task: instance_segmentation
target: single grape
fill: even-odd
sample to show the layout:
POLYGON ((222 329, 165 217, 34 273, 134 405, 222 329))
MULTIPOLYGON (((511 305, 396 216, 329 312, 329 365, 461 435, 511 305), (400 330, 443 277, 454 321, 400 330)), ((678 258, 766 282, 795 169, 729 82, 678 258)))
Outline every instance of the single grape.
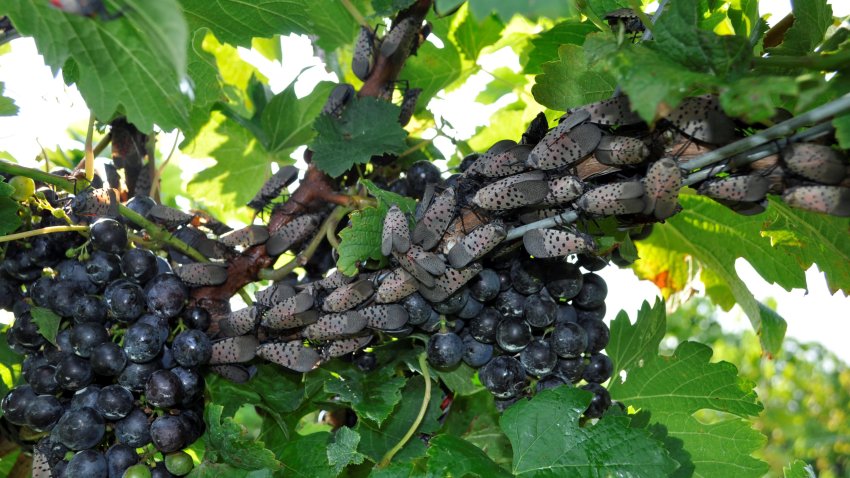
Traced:
POLYGON ((592 418, 600 418, 611 405, 611 400, 609 392, 602 386, 596 383, 589 383, 581 387, 584 390, 591 391, 594 395, 590 403, 588 408, 585 412, 585 416, 592 418))
POLYGON ((528 373, 540 377, 547 375, 553 370, 557 362, 558 358, 552 349, 548 341, 541 339, 536 339, 520 352, 520 362, 528 373))
POLYGON ((63 389, 73 391, 79 390, 89 385, 94 380, 94 373, 88 360, 73 354, 67 354, 59 363, 56 368, 56 380, 63 389))
POLYGON ((100 218, 90 226, 90 240, 94 249, 117 254, 121 253, 127 247, 127 232, 123 225, 117 220, 109 218, 100 218))
POLYGON ((546 280, 546 287, 552 297, 556 299, 565 300, 569 300, 578 295, 582 288, 584 282, 584 278, 578 266, 570 263, 559 262, 557 267, 551 267, 547 269, 546 280))
POLYGON ((565 323, 570 322, 577 322, 577 311, 571 304, 558 304, 558 310, 556 316, 555 323, 556 325, 565 323))
POLYGON ((89 386, 74 393, 74 394, 68 407, 70 409, 77 409, 87 407, 97 410, 97 400, 99 396, 101 388, 97 385, 89 385, 89 386))
POLYGON ((81 477, 92 478, 108 478, 108 468, 106 459, 102 453, 94 450, 84 450, 75 454, 68 463, 63 472, 62 478, 77 478, 81 477))
POLYGON ((170 324, 168 319, 154 314, 144 314, 136 320, 135 324, 147 324, 155 328, 164 343, 167 340, 170 334, 171 330, 170 324))
POLYGON ((184 367, 195 367, 202 364, 206 364, 210 360, 212 353, 212 348, 211 341, 205 333, 199 330, 187 330, 177 335, 172 342, 172 353, 177 363, 184 367))
POLYGON ((99 297, 92 295, 87 295, 77 299, 73 316, 76 323, 84 323, 88 322, 102 324, 106 321, 108 310, 105 303, 99 297))
POLYGON ((56 343, 57 347, 61 354, 60 360, 67 354, 73 354, 73 348, 70 341, 71 329, 63 329, 58 332, 56 338, 56 343))
POLYGON ((135 448, 139 448, 144 446, 151 442, 150 427, 147 417, 143 411, 135 407, 126 417, 116 422, 114 426, 115 438, 117 442, 135 448))
POLYGON ((150 428, 150 433, 151 439, 155 447, 160 451, 164 453, 169 453, 177 451, 183 448, 186 444, 187 433, 183 422, 178 417, 169 415, 164 415, 155 419, 150 428))
POLYGON ((578 323, 586 331, 588 339, 585 352, 590 353, 594 353, 599 352, 607 346, 610 336, 610 331, 608 327, 604 322, 597 320, 589 320, 578 323))
POLYGON ((143 363, 153 360, 161 352, 164 341, 158 330, 151 325, 137 322, 129 326, 126 330, 124 338, 124 350, 129 360, 138 363, 143 363))
POLYGON ((524 311, 524 305, 526 297, 513 289, 509 289, 501 292, 494 302, 493 307, 506 318, 522 318, 524 311))
POLYGON ((434 164, 426 160, 421 160, 412 164, 406 172, 405 179, 409 196, 414 198, 421 199, 428 184, 439 183, 441 179, 440 171, 434 164))
POLYGON ((544 328, 554 323, 558 312, 558 305, 550 298, 541 294, 536 294, 526 298, 524 306, 524 319, 533 327, 540 328, 544 328))
POLYGON ((90 357, 93 348, 109 340, 109 334, 103 326, 97 323, 87 322, 75 325, 71 330, 71 343, 74 353, 82 357, 86 358, 90 357))
POLYGON ((526 321, 519 319, 506 319, 497 324, 496 342, 501 349, 509 353, 515 353, 521 351, 533 340, 531 328, 526 321))
POLYGON ((177 275, 170 273, 160 274, 149 281, 145 288, 145 294, 147 306, 149 310, 157 315, 168 318, 172 318, 178 316, 183 309, 189 296, 188 288, 177 275))
POLYGON ((51 430, 63 414, 64 410, 61 404, 57 398, 51 395, 39 395, 32 399, 27 407, 25 415, 26 421, 29 427, 37 431, 46 431, 51 430))
POLYGON ((99 285, 105 285, 112 282, 121 276, 120 258, 115 254, 102 251, 93 251, 88 261, 84 264, 86 272, 90 282, 99 285))
POLYGON ((209 312, 205 309, 200 307, 192 307, 185 309, 182 315, 183 320, 187 327, 201 331, 205 331, 209 328, 211 321, 209 312))
POLYGON ((28 294, 33 301, 34 304, 40 307, 50 307, 50 302, 52 294, 52 289, 56 282, 52 277, 44 276, 39 278, 29 287, 28 294))
POLYGON ((151 197, 144 195, 136 195, 128 200, 125 205, 128 208, 146 219, 150 210, 156 203, 151 197))
MULTIPOLYGON (((202 396, 204 390, 205 382, 203 376, 197 370, 177 366, 170 371, 180 380, 182 395, 182 400, 181 404, 185 406, 189 405, 202 396)), ((363 354, 368 355, 374 357, 374 354, 363 354)))
MULTIPOLYGON (((354 361, 355 365, 363 372, 367 373, 372 371, 376 369, 378 364, 377 357, 374 353, 370 352, 365 352, 355 356, 354 361)), ((184 388, 185 390, 185 383, 184 388)))
POLYGON ((586 350, 588 342, 587 334, 581 326, 575 323, 569 322, 556 325, 550 339, 553 351, 559 356, 565 358, 572 358, 580 356, 586 350))
POLYGON ((52 310, 57 314, 63 317, 73 317, 76 310, 76 304, 80 296, 85 293, 78 283, 70 281, 57 281, 51 289, 50 305, 52 310))
POLYGON ((463 361, 468 365, 474 368, 478 368, 489 362, 493 355, 493 345, 482 343, 478 341, 471 335, 466 335, 463 339, 464 350, 463 355, 463 361))
POLYGON ((536 391, 537 393, 541 392, 545 390, 552 389, 567 383, 559 377, 555 375, 548 375, 537 382, 536 387, 536 391))
POLYGON ((497 271, 499 277, 500 285, 500 292, 503 292, 509 289, 511 289, 512 285, 510 274, 510 268, 511 262, 498 262, 491 265, 498 270, 501 267, 507 267, 507 269, 501 269, 497 271))
POLYGON ((466 302, 462 310, 457 313, 457 317, 464 319, 471 319, 478 316, 484 308, 484 304, 473 298, 469 297, 466 302))
POLYGON ((122 386, 113 384, 102 388, 99 393, 96 404, 96 408, 107 420, 117 420, 123 418, 133 410, 134 406, 134 398, 132 392, 122 386))
POLYGON ((43 365, 35 369, 27 382, 32 386, 34 392, 41 394, 47 394, 52 395, 60 392, 61 388, 55 377, 56 367, 49 365, 43 365))
MULTIPOLYGON (((0 275, 0 309, 9 311, 16 300, 16 299, 19 294, 19 289, 12 285, 11 281, 0 275)), ((44 306, 45 305, 36 303, 36 305, 44 306)))
POLYGON ((434 310, 443 315, 451 315, 456 314, 462 310, 468 300, 469 294, 467 289, 463 288, 446 299, 442 302, 433 305, 434 310))
POLYGON ((106 376, 115 376, 121 373, 127 363, 127 357, 123 349, 118 345, 112 342, 104 342, 93 348, 89 358, 92 369, 96 374, 106 376))
POLYGON ((436 332, 440 329, 441 325, 441 316, 437 312, 432 310, 430 316, 427 321, 417 326, 422 330, 430 334, 436 332))
POLYGON ((33 179, 23 176, 13 176, 8 180, 8 184, 14 188, 14 190, 10 196, 14 201, 22 202, 33 196, 35 192, 35 183, 33 179))
POLYGON ((152 474, 150 468, 144 464, 136 464, 127 468, 122 477, 123 478, 152 478, 152 474))
POLYGON ((111 446, 105 454, 107 462, 108 472, 110 478, 123 477, 125 470, 139 461, 139 457, 135 449, 124 444, 116 443, 111 446))
POLYGON ((581 380, 585 366, 585 359, 582 357, 578 357, 574 358, 560 358, 557 363, 552 373, 568 383, 575 383, 581 380))
POLYGON ((119 384, 124 386, 135 392, 142 392, 150 376, 157 370, 161 368, 161 363, 157 360, 151 360, 153 361, 142 363, 128 362, 120 374, 117 380, 119 384))
POLYGON ((408 324, 415 325, 421 325, 430 319, 434 313, 434 311, 429 302, 424 299, 419 293, 414 293, 403 300, 403 305, 408 313, 408 324))
POLYGON ((57 424, 55 429, 58 439, 71 450, 83 450, 92 448, 98 444, 102 439, 105 433, 105 423, 103 418, 95 409, 88 407, 68 410, 62 417, 57 424))
POLYGON ((584 369, 583 376, 584 380, 590 383, 602 383, 606 381, 611 377, 613 370, 613 363, 609 357, 600 353, 594 353, 590 355, 586 368, 584 369))
POLYGON ((57 273, 56 281, 60 283, 65 282, 74 282, 85 294, 95 294, 99 292, 100 286, 90 281, 87 273, 85 264, 75 259, 65 259, 56 265, 55 269, 57 273))
MULTIPOLYGON (((178 416, 184 424, 184 429, 187 433, 187 443, 192 443, 202 436, 205 431, 205 423, 200 414, 190 409, 182 410, 178 416)), ((353 427, 356 423, 351 423, 347 425, 353 427)), ((356 422, 356 414, 354 418, 356 422)))
POLYGON ((145 389, 145 396, 147 403, 154 407, 163 408, 175 407, 182 399, 183 392, 181 380, 175 374, 168 370, 156 370, 148 380, 145 389))
POLYGON ((109 309, 110 315, 120 322, 130 322, 138 318, 144 312, 145 302, 145 295, 142 289, 138 285, 123 279, 119 279, 110 283, 106 288, 104 292, 104 298, 109 309))
POLYGON ((481 302, 488 302, 496 298, 501 289, 501 284, 498 273, 492 269, 484 269, 470 282, 469 289, 470 295, 477 300, 481 302))
POLYGON ((436 333, 429 338, 427 349, 427 353, 428 361, 434 366, 438 368, 450 368, 455 366, 462 360, 464 352, 464 345, 462 340, 456 333, 450 332, 445 333, 436 333))
POLYGON ((479 315, 471 320, 469 324, 469 332, 477 341, 488 344, 496 343, 496 330, 498 325, 502 320, 501 314, 493 308, 488 307, 483 309, 479 315))
POLYGON ((190 455, 183 451, 177 451, 177 452, 166 455, 165 460, 165 466, 169 472, 177 476, 183 476, 191 472, 194 467, 193 461, 190 455))
POLYGON ((582 253, 577 255, 577 264, 586 270, 591 272, 595 272, 604 269, 608 265, 608 261, 602 257, 590 254, 586 254, 582 253))
POLYGON ((121 268, 125 276, 132 281, 141 284, 145 283, 156 275, 157 271, 156 255, 152 251, 136 247, 125 251, 121 258, 121 268))
POLYGON ((526 373, 521 363, 513 357, 501 355, 494 358, 479 370, 479 378, 482 384, 496 397, 502 399, 511 398, 515 396, 521 391, 525 384, 526 373))
POLYGON ((583 283, 581 290, 573 300, 573 304, 578 308, 589 309, 594 309, 604 305, 604 301, 607 296, 607 285, 602 277, 594 273, 584 274, 583 283))
POLYGON ((545 280, 545 266, 543 261, 530 259, 516 261, 512 264, 510 273, 513 288, 518 292, 525 295, 535 294, 543 288, 545 280))

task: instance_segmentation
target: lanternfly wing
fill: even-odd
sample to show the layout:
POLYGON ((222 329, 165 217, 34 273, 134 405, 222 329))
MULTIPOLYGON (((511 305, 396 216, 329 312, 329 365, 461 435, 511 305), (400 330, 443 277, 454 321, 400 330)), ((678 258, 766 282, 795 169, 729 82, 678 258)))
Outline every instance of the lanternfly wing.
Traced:
POLYGON ((376 292, 376 303, 392 303, 397 302, 416 292, 418 286, 417 279, 400 267, 393 270, 390 274, 383 278, 376 292))
POLYGON ((452 188, 448 188, 437 196, 425 212, 422 218, 417 223, 413 233, 413 242, 420 245, 426 250, 430 250, 436 246, 455 214, 456 204, 455 190, 452 188))
POLYGON ((194 216, 173 208, 160 204, 154 204, 148 212, 148 215, 153 222, 171 228, 186 224, 190 222, 194 216))
POLYGON ((639 164, 646 160, 650 153, 649 149, 644 142, 636 138, 624 136, 607 135, 602 137, 594 153, 595 158, 601 163, 608 165, 632 165, 639 164))
POLYGON ((259 317, 255 307, 247 307, 242 309, 232 312, 226 317, 219 321, 219 327, 221 334, 227 337, 233 337, 243 335, 253 330, 258 323, 259 317))
POLYGON ((741 202, 757 202, 763 200, 770 186, 769 181, 761 175, 752 174, 748 175, 732 176, 706 181, 699 187, 699 193, 715 199, 721 200, 741 202))
POLYGON ((541 202, 549 193, 548 182, 543 171, 532 171, 511 176, 495 182, 478 190, 473 198, 473 203, 484 209, 493 210, 506 210, 534 204, 541 202))
POLYGON ((215 286, 220 285, 226 282, 228 276, 227 271, 227 266, 223 264, 213 263, 188 263, 182 265, 175 269, 175 273, 187 284, 191 286, 215 286))
POLYGON ((590 236, 581 233, 550 229, 534 229, 523 234, 523 243, 527 251, 536 258, 547 258, 558 257, 593 251, 596 245, 590 236))
POLYGON ((727 144, 735 138, 735 123, 721 111, 718 98, 712 95, 703 96, 686 98, 680 105, 671 112, 667 119, 671 121, 675 127, 685 134, 697 140, 712 144, 727 144))
POLYGON ((384 256, 389 256, 394 251, 401 253, 406 253, 410 246, 410 232, 407 218, 398 206, 394 204, 389 209, 385 217, 383 225, 381 251, 384 256))
POLYGON ((303 215, 295 218, 291 221, 280 228, 277 232, 270 236, 266 244, 266 249, 269 255, 276 256, 282 253, 295 244, 302 241, 311 235, 319 225, 319 217, 316 215, 303 215))
POLYGON ((374 291, 373 285, 371 281, 365 279, 361 279, 353 283, 337 288, 324 299, 323 310, 327 312, 341 312, 349 310, 364 302, 371 296, 374 291))
POLYGON ((228 232, 219 237, 219 241, 230 247, 249 247, 264 243, 269 239, 269 232, 267 227, 263 225, 251 225, 244 228, 228 232))
POLYGON ((569 203, 581 196, 584 191, 584 187, 581 181, 576 177, 571 175, 549 180, 548 185, 549 189, 549 193, 541 203, 545 205, 560 205, 569 203))
POLYGON ((662 158, 651 165, 644 180, 645 198, 645 207, 643 213, 648 215, 652 214, 660 220, 666 219, 674 214, 678 206, 678 196, 682 181, 682 174, 676 161, 671 158, 662 158))
POLYGON ((256 367, 247 367, 237 364, 224 364, 220 365, 215 365, 210 367, 211 370, 222 377, 235 383, 244 383, 250 380, 256 373, 256 367))
POLYGON ((480 226, 456 243, 449 251, 447 257, 451 266, 456 269, 464 267, 473 261, 483 256, 492 250, 503 241, 507 234, 507 232, 503 224, 499 222, 495 222, 480 226))
POLYGON ((612 183, 597 187, 585 193, 576 201, 576 205, 587 213, 601 216, 631 214, 643 211, 644 207, 644 189, 641 181, 627 181, 625 182, 612 183))
POLYGON ((365 335, 367 336, 350 338, 346 339, 334 340, 323 346, 321 354, 324 360, 329 360, 332 358, 339 357, 356 351, 366 347, 373 337, 372 335, 365 335))
POLYGON ((356 311, 366 318, 367 322, 367 327, 382 330, 396 330, 404 326, 408 320, 408 314, 406 309, 401 304, 390 304, 386 305, 376 305, 362 308, 356 311))
POLYGON ((271 201, 278 197, 285 188, 297 179, 299 170, 290 164, 281 168, 268 179, 257 193, 247 205, 253 209, 260 211, 264 209, 271 201))
POLYGON ((420 284, 419 291, 421 295, 431 302, 441 302, 458 290, 482 270, 481 264, 476 262, 462 269, 448 268, 445 274, 436 278, 433 287, 429 287, 424 284, 420 284))
POLYGON ((273 342, 260 345, 257 349, 258 356, 269 361, 298 372, 309 372, 318 366, 321 361, 321 357, 316 349, 306 347, 301 340, 286 342, 273 342))
POLYGON ((212 365, 234 363, 243 363, 252 360, 256 355, 256 351, 258 343, 257 338, 252 335, 242 335, 244 336, 233 337, 217 340, 212 343, 212 355, 209 364, 212 365))
POLYGON ((365 81, 370 75, 373 67, 373 63, 376 46, 375 45, 375 33, 369 26, 361 26, 357 39, 355 43, 352 61, 352 71, 361 81, 365 81))
POLYGON ((303 337, 310 340, 330 340, 344 338, 356 334, 365 328, 367 322, 365 317, 364 317, 356 311, 349 311, 342 313, 337 313, 320 316, 316 322, 305 327, 302 332, 303 337))
POLYGON ((782 156, 789 170, 805 178, 829 185, 839 184, 845 178, 847 167, 838 152, 828 146, 811 143, 800 143, 791 145, 782 151, 782 156))
POLYGON ((789 206, 801 209, 843 217, 850 216, 850 189, 836 186, 814 185, 816 186, 801 186, 788 189, 783 195, 783 199, 789 206))

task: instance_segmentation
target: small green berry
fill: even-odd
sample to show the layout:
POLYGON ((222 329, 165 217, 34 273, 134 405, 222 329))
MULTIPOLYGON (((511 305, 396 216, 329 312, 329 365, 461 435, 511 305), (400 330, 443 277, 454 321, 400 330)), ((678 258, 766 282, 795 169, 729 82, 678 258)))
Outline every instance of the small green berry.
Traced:
POLYGON ((178 476, 183 476, 191 472, 194 466, 193 460, 190 455, 183 451, 179 451, 166 455, 165 462, 166 469, 171 473, 178 476))
POLYGON ((30 178, 22 176, 14 176, 9 180, 9 184, 14 187, 15 191, 11 194, 11 198, 17 201, 23 201, 28 199, 34 195, 35 191, 35 182, 30 178))

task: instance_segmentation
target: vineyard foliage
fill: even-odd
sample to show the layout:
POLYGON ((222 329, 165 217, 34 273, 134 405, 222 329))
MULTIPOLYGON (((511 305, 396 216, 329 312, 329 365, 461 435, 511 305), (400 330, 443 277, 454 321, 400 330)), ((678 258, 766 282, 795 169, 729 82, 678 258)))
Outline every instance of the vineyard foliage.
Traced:
MULTIPOLYGON (((651 40, 607 24, 606 13, 649 3, 637 0, 525 1, 483 0, 220 0, 106 0, 107 11, 120 13, 113 19, 68 14, 41 0, 4 0, 0 8, 21 35, 33 38, 46 64, 68 84, 76 84, 96 120, 100 139, 120 116, 146 136, 180 130, 180 160, 167 161, 168 145, 156 160, 159 200, 169 206, 186 203, 232 225, 263 221, 246 205, 274 172, 304 156, 335 188, 306 198, 353 197, 326 254, 345 275, 386 264, 380 240, 385 215, 393 203, 412 215, 417 203, 385 189, 415 161, 434 161, 453 170, 469 152, 483 152, 500 139, 518 139, 541 111, 551 124, 568 110, 624 92, 643 121, 655 125, 686 98, 713 92, 728 116, 765 127, 850 94, 850 29, 825 0, 795 0, 792 25, 760 16, 757 0, 671 0, 651 27, 651 40), (360 81, 350 69, 360 25, 380 26, 409 8, 426 13, 431 35, 402 65, 383 65, 390 87, 422 88, 412 120, 405 128, 398 122, 400 92, 393 102, 377 98, 378 80, 360 81), (307 35, 327 70, 362 93, 338 115, 320 114, 336 84, 325 80, 299 95, 294 83, 274 92, 267 77, 242 57, 238 48, 252 48, 270 60, 287 63, 278 39, 291 34, 307 35), (470 137, 458 137, 455 127, 428 109, 429 102, 459 88, 484 71, 480 58, 506 48, 519 59, 519 68, 497 67, 476 100, 482 104, 507 103, 470 137), (184 184, 180 168, 202 158, 214 159, 184 184), (455 150, 449 158, 434 144, 447 138, 455 150)), ((850 245, 847 219, 793 209, 773 195, 764 213, 743 216, 686 187, 678 198, 682 210, 634 242, 609 221, 587 226, 600 231, 599 251, 624 257, 637 276, 654 282, 664 298, 620 314, 611 323, 607 350, 615 369, 607 388, 616 403, 599 420, 582 417, 593 395, 583 389, 563 386, 537 393, 500 412, 472 368, 463 363, 450 370, 434 369, 421 360, 428 338, 421 333, 371 344, 379 366, 367 373, 349 360, 336 359, 304 375, 258 361, 256 375, 244 384, 207 373, 204 435, 190 447, 196 461, 191 477, 351 476, 394 477, 700 476, 704 477, 813 476, 810 464, 823 476, 848 476, 847 369, 823 350, 812 364, 800 358, 805 346, 784 338, 786 321, 757 299, 735 271, 735 260, 744 257, 763 278, 788 290, 806 287, 805 271, 814 264, 824 273, 831 292, 850 293, 850 245), (708 300, 727 311, 737 303, 751 323, 753 332, 739 336, 718 332, 709 302, 701 299, 667 301, 702 280, 708 300), (814 411, 791 389, 819 395, 842 416, 814 411), (357 415, 353 427, 334 425, 348 408, 357 415), (791 436, 811 434, 804 444, 793 445, 791 436), (824 359, 840 370, 818 367, 824 359), (671 303, 686 304, 668 315, 671 303)), ((0 181, 0 234, 11 234, 22 225, 13 191, 0 181)), ((0 397, 20 380, 20 356, 0 344, 0 397)), ((832 118, 837 149, 850 149, 850 112, 832 118)), ((83 152, 57 152, 47 145, 42 159, 73 168, 83 152)), ((0 85, 0 115, 14 116, 18 109, 0 85)), ((55 335, 59 318, 36 318, 41 333, 55 335)), ((4 472, 25 455, 15 450, 0 460, 4 472)), ((251 295, 269 283, 262 274, 244 289, 251 295)))

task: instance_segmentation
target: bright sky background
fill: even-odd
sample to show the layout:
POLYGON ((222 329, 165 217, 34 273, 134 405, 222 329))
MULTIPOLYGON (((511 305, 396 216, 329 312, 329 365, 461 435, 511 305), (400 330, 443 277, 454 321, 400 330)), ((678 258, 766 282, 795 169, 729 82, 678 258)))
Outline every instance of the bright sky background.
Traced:
MULTIPOLYGON (((0 56, 0 81, 5 83, 6 95, 14 98, 20 109, 19 116, 0 119, 0 151, 8 151, 20 162, 32 162, 42 147, 80 148, 80 144, 69 137, 66 129, 70 124, 84 129, 89 113, 75 86, 68 87, 46 67, 30 38, 13 41, 11 52, 0 56)), ((788 321, 788 335, 804 341, 818 341, 850 363, 850 348, 846 345, 850 334, 850 300, 842 294, 830 295, 823 275, 813 267, 806 274, 809 291, 798 289, 789 292, 775 285, 766 283, 745 260, 738 259, 736 270, 760 301, 772 297, 778 302, 778 312, 788 321)), ((240 50, 244 58, 254 64, 269 78, 272 90, 278 92, 291 83, 302 69, 308 68, 298 79, 295 91, 300 95, 307 94, 319 80, 337 81, 336 76, 325 72, 305 37, 294 36, 282 39, 285 64, 270 61, 246 50, 240 50)), ((481 105, 472 101, 492 77, 484 72, 475 75, 461 88, 449 94, 440 95, 431 102, 431 110, 455 126, 458 138, 470 137, 478 126, 487 124, 491 114, 517 98, 508 95, 494 105, 481 105)), ((607 303, 609 321, 622 309, 633 317, 643 301, 654 301, 659 292, 653 283, 638 280, 630 270, 619 270, 612 266, 602 272, 610 288, 607 303)), ((479 60, 485 70, 491 71, 504 65, 519 70, 518 58, 507 49, 482 56, 479 60)), ((775 21, 790 11, 790 2, 786 0, 761 0, 761 13, 770 13, 775 21)), ((727 330, 749 329, 749 323, 737 307, 730 313, 722 315, 721 322, 727 330)), ((832 1, 835 16, 850 15, 850 0, 832 1)), ((447 155, 452 153, 450 142, 437 140, 435 144, 447 155)), ((174 138, 164 134, 159 144, 169 149, 174 138)), ((195 172, 187 171, 187 179, 195 172)), ((301 157, 299 151, 293 157, 301 157)))

